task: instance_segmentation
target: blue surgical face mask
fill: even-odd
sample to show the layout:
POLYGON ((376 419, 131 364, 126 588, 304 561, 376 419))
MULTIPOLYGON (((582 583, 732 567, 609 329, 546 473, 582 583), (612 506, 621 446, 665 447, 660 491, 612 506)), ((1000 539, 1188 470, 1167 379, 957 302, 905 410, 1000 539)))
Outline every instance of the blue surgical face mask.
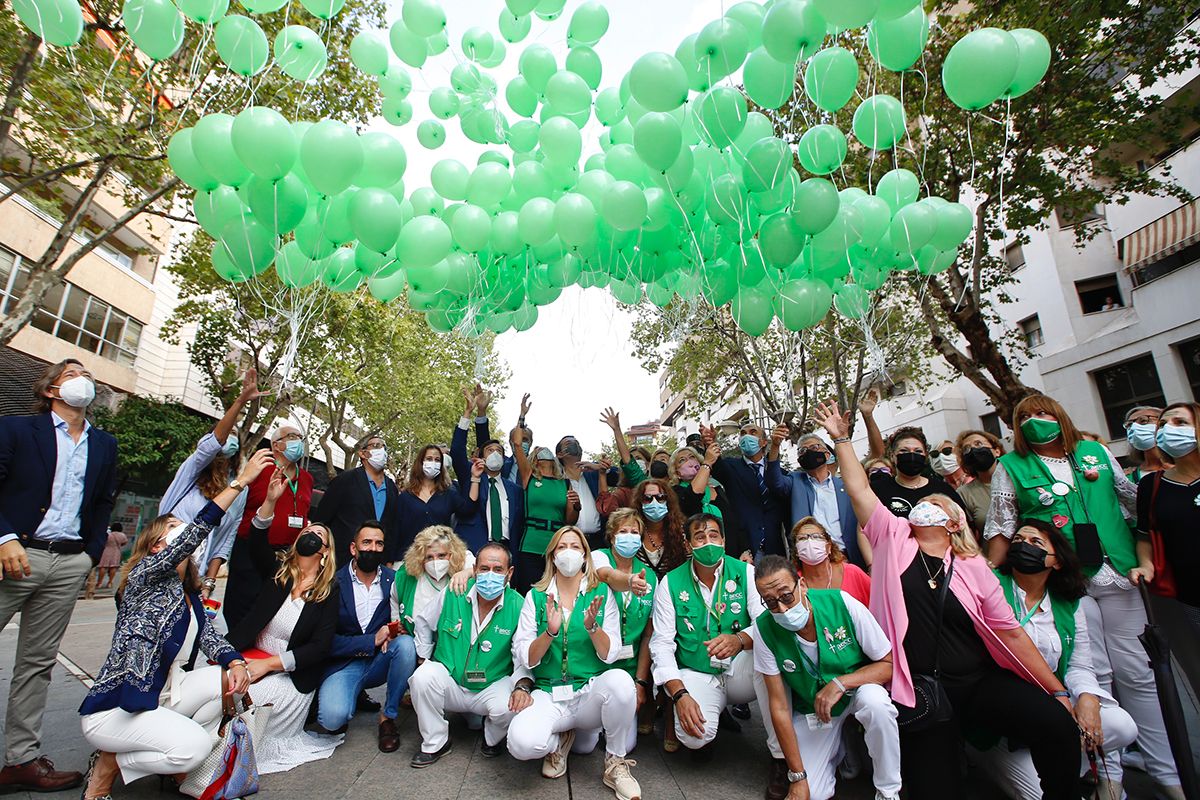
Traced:
POLYGON ((1143 452, 1150 450, 1156 446, 1156 426, 1153 424, 1148 424, 1132 423, 1127 430, 1127 441, 1132 448, 1143 452))
POLYGON ((222 447, 221 454, 228 458, 233 458, 239 451, 239 439, 234 435, 230 434, 227 438, 225 443, 222 447))
POLYGON ((1186 455, 1196 449, 1197 441, 1195 428, 1191 425, 1180 426, 1172 425, 1165 425, 1157 432, 1156 443, 1160 450, 1172 459, 1177 459, 1186 455))
POLYGON ((781 611, 775 611, 771 612, 773 618, 781 627, 793 632, 797 632, 803 629, 807 624, 811 615, 810 611, 804 604, 802 599, 791 608, 781 611))
POLYGON ((284 453, 284 457, 290 462, 294 463, 302 458, 305 450, 303 440, 290 440, 286 445, 284 453))
POLYGON ((642 511, 645 516, 652 521, 660 521, 668 514, 668 508, 666 503, 660 500, 655 500, 649 503, 643 504, 642 511))
POLYGON ((631 558, 637 554, 642 545, 642 538, 639 534, 631 533, 619 533, 615 535, 614 544, 614 549, 619 556, 626 558, 631 558))
POLYGON ((761 444, 758 437, 750 434, 745 434, 740 437, 739 442, 739 449, 746 458, 751 458, 757 454, 761 449, 761 444))
POLYGON ((497 598, 502 594, 506 587, 506 577, 504 574, 491 571, 481 573, 476 575, 475 587, 478 594, 486 600, 493 600, 497 598))

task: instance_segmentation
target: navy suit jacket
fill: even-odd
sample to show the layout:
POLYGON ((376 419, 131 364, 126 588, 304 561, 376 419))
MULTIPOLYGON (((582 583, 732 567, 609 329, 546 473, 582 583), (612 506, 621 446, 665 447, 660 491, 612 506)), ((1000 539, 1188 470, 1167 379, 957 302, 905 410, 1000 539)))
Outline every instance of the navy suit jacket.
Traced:
MULTIPOLYGON (((789 531, 803 517, 814 515, 816 492, 813 482, 806 472, 800 470, 784 475, 779 460, 767 461, 765 479, 770 490, 781 499, 790 500, 790 513, 789 531)), ((865 569, 865 564, 857 542, 858 524, 851 500, 840 477, 835 475, 833 481, 839 516, 840 535, 844 544, 843 550, 851 562, 865 569)))
MULTIPOLYGON (((310 520, 329 525, 333 534, 336 562, 340 567, 349 561, 349 546, 363 521, 376 519, 373 496, 365 468, 361 467, 341 472, 330 482, 318 506, 310 511, 310 520)), ((385 475, 385 506, 383 516, 379 521, 383 524, 385 533, 385 549, 390 555, 399 547, 400 529, 400 502, 395 482, 385 475)))
MULTIPOLYGON (((50 505, 57 458, 56 436, 50 412, 35 415, 0 417, 0 535, 16 534, 22 539, 31 538, 43 519, 50 505)), ((117 442, 111 434, 92 426, 88 431, 88 452, 80 514, 80 533, 86 552, 97 563, 107 541, 107 528, 115 501, 116 482, 117 442)))
POLYGON ((719 458, 713 468, 712 473, 724 486, 731 513, 725 518, 727 552, 735 557, 748 550, 757 558, 760 550, 768 554, 785 555, 783 527, 787 511, 776 497, 768 491, 766 498, 762 496, 756 471, 740 457, 719 458))
POLYGON ((339 586, 338 599, 338 620, 330 651, 331 664, 326 672, 336 671, 355 658, 373 658, 378 650, 375 644, 375 632, 390 621, 390 600, 396 573, 390 567, 380 566, 376 580, 380 583, 382 597, 365 631, 360 625, 356 609, 353 582, 350 573, 353 565, 349 563, 337 570, 336 577, 339 586))
MULTIPOLYGON (((491 539, 486 516, 489 499, 491 477, 485 472, 481 477, 476 514, 469 518, 458 520, 456 531, 474 554, 491 539)), ((523 526, 524 504, 523 491, 513 482, 503 477, 503 468, 500 477, 507 495, 509 523, 509 546, 512 553, 518 547, 523 526)), ((457 475, 470 476, 470 463, 467 453, 467 443, 468 431, 456 426, 451 441, 451 458, 457 475)), ((488 427, 486 423, 476 423, 476 441, 480 443, 488 440, 488 427)), ((463 497, 469 497, 470 479, 459 480, 459 490, 463 497)))

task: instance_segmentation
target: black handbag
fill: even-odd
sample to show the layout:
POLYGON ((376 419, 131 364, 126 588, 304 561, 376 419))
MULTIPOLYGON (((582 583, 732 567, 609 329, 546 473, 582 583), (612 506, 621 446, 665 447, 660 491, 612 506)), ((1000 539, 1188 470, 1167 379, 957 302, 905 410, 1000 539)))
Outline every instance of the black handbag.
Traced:
MULTIPOLYGON (((940 644, 945 602, 954 567, 954 556, 952 552, 950 564, 945 580, 939 590, 938 597, 937 629, 935 637, 935 656, 932 674, 912 674, 915 701, 912 707, 896 704, 898 714, 897 721, 901 732, 917 732, 925 730, 937 724, 949 721, 953 718, 953 709, 940 679, 940 644)), ((918 551, 918 558, 924 557, 918 551)))

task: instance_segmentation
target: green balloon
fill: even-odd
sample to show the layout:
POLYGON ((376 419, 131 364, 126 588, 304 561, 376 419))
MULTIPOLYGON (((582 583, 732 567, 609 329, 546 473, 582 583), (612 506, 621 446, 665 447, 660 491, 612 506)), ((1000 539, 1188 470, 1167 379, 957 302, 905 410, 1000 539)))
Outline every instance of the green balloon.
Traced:
POLYGON ((411 121, 413 114, 411 103, 406 99, 391 97, 385 97, 381 106, 382 117, 390 124, 398 127, 404 125, 411 121))
POLYGON ((602 79, 603 67, 599 56, 594 49, 585 45, 578 45, 569 49, 565 62, 566 69, 580 76, 592 91, 597 90, 602 79))
POLYGON ((731 6, 725 10, 725 16, 741 23, 747 31, 750 51, 753 51, 761 46, 761 32, 766 10, 762 4, 748 0, 744 0, 731 6))
POLYGON ((549 80, 557 71, 557 65, 552 51, 544 45, 538 44, 532 44, 525 48, 518 61, 518 67, 521 75, 536 94, 544 94, 549 80))
POLYGON ((332 254, 336 246, 334 242, 325 236, 325 221, 324 216, 318 214, 315 208, 310 208, 305 217, 295 231, 295 241, 303 253, 310 258, 317 259, 322 259, 332 254))
POLYGON ((695 41, 695 55, 699 68, 712 83, 731 74, 741 67, 747 56, 750 46, 749 35, 742 23, 733 18, 723 17, 707 24, 699 33, 695 41))
POLYGON ((646 219, 647 203, 645 195, 641 188, 629 181, 615 181, 603 199, 601 209, 604 220, 617 231, 630 231, 638 229, 646 219))
POLYGON ((516 43, 524 39, 530 33, 532 21, 528 14, 519 16, 514 14, 507 8, 501 11, 498 26, 501 36, 510 43, 516 43))
POLYGON ((563 117, 554 117, 542 123, 539 133, 539 144, 544 155, 549 159, 561 164, 572 165, 577 163, 582 151, 582 138, 579 129, 569 120, 563 117))
POLYGON ((877 19, 869 26, 867 40, 868 47, 875 60, 886 69, 897 72, 909 69, 919 60, 927 44, 929 35, 929 19, 922 7, 917 6, 905 14, 894 19, 877 19))
POLYGON ((808 171, 817 175, 827 175, 839 168, 845 159, 848 147, 845 135, 836 126, 823 124, 812 127, 806 131, 797 144, 797 152, 800 163, 808 171))
POLYGON ((510 256, 514 255, 523 250, 524 244, 521 240, 518 228, 519 214, 514 211, 502 211, 492 219, 492 228, 490 236, 492 252, 510 256))
POLYGON ((782 211, 793 205, 801 183, 799 174, 794 167, 789 167, 785 172, 783 178, 774 188, 761 192, 752 193, 750 198, 752 207, 761 215, 766 216, 782 211))
POLYGON ((527 245, 535 247, 548 243, 555 236, 555 225, 554 220, 555 202, 543 197, 534 197, 525 202, 521 207, 518 217, 518 231, 522 241, 527 245))
POLYGON ((478 165, 469 177, 467 188, 467 201, 486 209, 496 208, 508 194, 512 186, 512 175, 505 166, 492 162, 486 162, 478 165))
POLYGON ((652 52, 643 55, 634 62, 629 74, 629 85, 633 98, 648 110, 656 112, 672 111, 680 106, 687 100, 688 92, 687 74, 678 60, 669 54, 661 52, 652 52))
POLYGON ((610 23, 609 14, 605 6, 594 0, 587 0, 574 11, 568 26, 567 36, 570 44, 594 45, 602 38, 607 31, 610 23))
POLYGON ((433 150, 439 148, 445 141, 445 130, 443 126, 435 120, 425 120, 420 123, 417 130, 417 137, 420 144, 427 149, 433 150))
POLYGON ((781 286, 775 302, 775 311, 786 329, 795 332, 810 328, 821 322, 829 311, 833 301, 833 293, 830 287, 822 281, 811 278, 800 278, 788 281, 781 286))
POLYGON ((590 109, 591 103, 591 92, 586 82, 579 75, 564 69, 554 73, 547 82, 545 93, 548 103, 561 112, 568 114, 573 114, 590 109))
POLYGON ((122 13, 122 19, 131 38, 140 50, 153 60, 158 61, 167 59, 174 55, 182 45, 184 36, 184 18, 171 0, 125 0, 122 13))
POLYGON ((638 154, 648 166, 661 172, 671 167, 679 156, 682 145, 682 135, 678 122, 669 114, 661 112, 650 112, 641 118, 635 126, 634 146, 638 154))
POLYGON ((393 195, 381 188, 366 188, 355 192, 349 203, 349 219, 354 235, 362 245, 378 253, 385 253, 395 245, 401 229, 401 213, 399 203, 393 195))
POLYGON ((532 120, 521 120, 510 127, 506 141, 514 153, 530 153, 537 147, 540 129, 540 124, 532 120))
POLYGON ((797 191, 793 209, 793 221, 801 232, 808 235, 815 235, 827 229, 837 216, 840 206, 840 201, 836 187, 828 180, 820 178, 812 178, 802 182, 797 191))
POLYGON ((443 159, 435 164, 430 175, 432 186, 440 195, 448 200, 461 201, 466 200, 467 192, 467 185, 470 175, 466 167, 459 161, 452 159, 443 159))
POLYGON ((330 20, 340 12, 345 4, 346 0, 301 0, 301 3, 307 11, 317 18, 324 20, 330 20))
POLYGON ((779 61, 769 54, 765 48, 760 47, 749 54, 743 68, 743 80, 747 95, 759 106, 770 109, 777 109, 783 106, 792 95, 795 84, 795 63, 786 63, 779 61))
POLYGON ((361 31, 352 38, 350 49, 350 56, 353 63, 359 70, 365 74, 376 76, 383 76, 388 70, 390 55, 387 44, 381 34, 376 31, 361 31))
POLYGON ((795 224, 791 214, 780 213, 768 217, 761 225, 758 236, 760 250, 766 263, 781 269, 795 261, 803 248, 805 236, 795 224))
POLYGON ((389 303, 404 294, 407 283, 407 276, 404 270, 400 269, 394 273, 384 276, 377 275, 369 278, 367 282, 370 293, 379 301, 383 303, 389 303))
POLYGON ((694 109, 698 131, 702 140, 714 147, 723 149, 733 142, 746 124, 747 112, 746 98, 740 92, 725 85, 711 89, 698 97, 694 102, 694 109))
POLYGON ((934 209, 937 222, 935 234, 929 242, 937 249, 943 251, 953 251, 970 235, 974 225, 974 215, 968 207, 958 201, 940 206, 934 209))
POLYGON ((380 91, 389 99, 403 100, 412 92, 412 81, 411 77, 405 68, 393 59, 389 58, 385 72, 377 76, 380 91))
POLYGON ((214 38, 218 54, 224 63, 237 74, 244 76, 254 76, 265 67, 269 58, 269 45, 265 34, 257 23, 247 17, 239 15, 229 15, 220 20, 215 27, 214 38))
POLYGON ((313 283, 323 271, 324 264, 305 255, 295 241, 291 241, 279 249, 274 262, 276 273, 282 283, 286 286, 293 288, 303 288, 313 283))
POLYGON ((229 0, 178 0, 177 4, 180 11, 188 18, 203 25, 209 25, 217 23, 228 12, 229 0))
POLYGON ((266 227, 250 218, 230 221, 223 230, 219 241, 222 250, 232 264, 248 276, 260 274, 270 266, 274 259, 276 251, 276 239, 266 227))
POLYGON ((447 31, 443 31, 426 39, 426 44, 427 54, 431 56, 440 54, 449 49, 449 39, 447 31))
POLYGON ((241 4, 250 12, 254 14, 262 14, 271 13, 280 9, 286 4, 287 0, 241 0, 241 4))
POLYGON ((356 133, 349 125, 333 120, 325 119, 316 123, 305 133, 300 145, 299 161, 312 186, 320 193, 327 196, 335 195, 348 188, 362 169, 364 159, 362 146, 356 133))
POLYGON ((407 155, 402 144, 392 136, 383 132, 372 131, 360 135, 359 141, 363 155, 363 164, 355 178, 354 183, 359 186, 366 187, 387 188, 392 186, 402 179, 407 166, 407 155))
POLYGON ((238 157, 232 144, 232 127, 234 118, 227 114, 208 114, 201 118, 194 127, 191 142, 193 152, 205 170, 215 177, 220 183, 236 187, 246 182, 251 174, 238 157))
POLYGON ((458 94, 452 89, 448 87, 438 87, 431 92, 429 99, 430 112, 436 117, 443 120, 451 118, 458 113, 460 106, 460 99, 458 94))
POLYGON ((454 91, 464 95, 472 95, 481 89, 483 82, 483 76, 478 67, 471 63, 461 63, 452 68, 450 76, 450 83, 454 91))
POLYGON ((747 190, 751 192, 762 192, 772 190, 787 178, 788 172, 792 167, 793 161, 791 149, 785 141, 776 137, 766 137, 755 142, 745 153, 745 160, 741 171, 747 190))
POLYGON ((854 114, 852 126, 856 138, 869 148, 877 150, 889 149, 904 137, 906 130, 906 118, 902 104, 894 96, 877 93, 859 105, 854 114))
POLYGON ((936 230, 937 218, 934 212, 926 205, 919 203, 910 203, 896 211, 889 229, 889 235, 894 248, 900 253, 914 253, 930 242, 936 230))
POLYGON ((706 212, 716 224, 741 225, 746 218, 747 210, 747 200, 745 184, 740 178, 732 174, 725 174, 715 179, 709 186, 705 194, 706 212))
MULTIPOLYGON (((698 34, 690 34, 681 41, 674 54, 676 58, 683 67, 688 78, 688 85, 691 90, 701 92, 708 90, 711 86, 706 71, 702 72, 695 51, 695 44, 698 34)), ((622 97, 623 102, 629 100, 629 95, 627 91, 622 97)))
POLYGON ((167 152, 168 162, 177 177, 189 186, 199 191, 212 191, 222 184, 198 159, 193 148, 194 129, 184 128, 173 134, 168 144, 167 152))
POLYGON ((920 4, 920 0, 881 0, 876 16, 876 20, 883 20, 894 19, 907 13, 912 9, 920 4))
POLYGON ((410 200, 415 215, 420 216, 426 215, 441 217, 444 211, 444 200, 430 187, 421 187, 412 193, 410 200))
POLYGON ((459 207, 450 223, 450 229, 455 243, 463 250, 470 253, 477 253, 487 246, 491 237, 492 220, 490 216, 483 208, 470 204, 466 204, 459 207))
POLYGON ((328 57, 324 43, 315 32, 301 25, 290 25, 283 28, 276 37, 274 43, 274 56, 276 62, 284 73, 298 81, 305 82, 314 79, 323 73, 328 63, 328 57))
POLYGON ((797 60, 806 60, 820 48, 827 31, 826 21, 810 0, 780 0, 771 6, 764 17, 762 29, 762 45, 772 57, 781 62, 795 64, 797 60))
POLYGON ((876 16, 881 0, 813 0, 817 10, 830 25, 842 30, 862 27, 872 20, 876 16))
POLYGON ((525 117, 530 117, 536 112, 539 101, 538 95, 523 77, 517 76, 507 84, 505 92, 506 99, 511 109, 516 113, 525 117))
POLYGON ((392 50, 398 58, 406 64, 417 69, 423 66, 429 54, 429 48, 426 38, 418 36, 409 29, 402 18, 395 21, 389 31, 389 39, 392 50))
POLYGON ((305 217, 309 202, 308 192, 301 180, 294 175, 288 175, 278 181, 256 176, 252 177, 241 190, 246 193, 250 209, 257 221, 275 235, 283 235, 295 229, 305 217))
POLYGON ((356 190, 349 190, 332 197, 318 199, 316 206, 318 219, 320 220, 324 237, 339 245, 348 243, 355 239, 355 232, 350 220, 349 208, 350 202, 356 194, 356 190))
POLYGON ((761 336, 769 327, 774 315, 771 298, 766 292, 756 288, 742 286, 732 300, 731 305, 731 311, 733 318, 741 330, 752 337, 761 336))
POLYGON ((440 33, 446 26, 446 16, 444 11, 437 0, 404 0, 402 8, 402 17, 409 29, 418 36, 429 37, 440 33))
POLYGON ((218 186, 210 191, 197 191, 192 202, 193 213, 202 229, 214 237, 218 237, 226 224, 245 215, 248 211, 238 196, 237 190, 226 186, 218 186))
POLYGON ((79 3, 74 0, 14 0, 13 9, 21 21, 29 30, 49 44, 62 47, 68 47, 77 43, 82 36, 84 21, 79 3))
POLYGON ((331 290, 338 293, 348 293, 354 291, 361 284, 365 277, 363 273, 357 267, 354 250, 350 248, 340 248, 326 260, 321 280, 331 290))
POLYGON ((891 219, 891 209, 883 199, 869 194, 853 201, 853 205, 862 213, 864 226, 862 230, 861 244, 867 247, 873 247, 890 227, 891 219))
POLYGON ((270 180, 277 180, 290 173, 297 159, 298 147, 294 133, 289 122, 278 112, 271 108, 263 106, 253 106, 242 111, 234 118, 231 128, 231 140, 234 151, 245 167, 257 176, 270 180))
POLYGON ((582 194, 571 192, 563 195, 555 205, 553 218, 556 232, 562 241, 569 246, 576 247, 584 245, 594 240, 597 234, 596 228, 597 214, 594 206, 590 200, 582 194))
POLYGON ((233 283, 245 281, 254 276, 252 272, 244 271, 230 260, 222 244, 218 241, 213 246, 210 252, 210 260, 214 270, 222 279, 233 283))
POLYGON ((1011 82, 1002 96, 1010 99, 1018 97, 1028 92, 1040 82, 1046 73, 1051 59, 1051 48, 1045 36, 1036 30, 1024 28, 1008 31, 1018 46, 1017 67, 1011 82))
POLYGON ((1009 32, 996 28, 982 28, 969 33, 952 46, 943 63, 942 80, 947 97, 958 106, 967 110, 977 110, 985 107, 1003 95, 1013 85, 1016 75, 1020 52, 1017 41, 1009 32))
POLYGON ((839 313, 843 316, 850 319, 860 319, 869 311, 871 303, 870 295, 863 287, 856 284, 844 284, 837 291, 834 303, 839 313))
POLYGON ((811 58, 805 70, 804 81, 806 93, 816 106, 827 112, 835 112, 843 107, 854 96, 859 78, 859 68, 853 53, 842 47, 831 47, 823 49, 811 58))
POLYGON ((906 169, 901 168, 889 171, 879 181, 875 189, 875 195, 885 201, 891 210, 893 215, 901 208, 915 201, 920 193, 920 183, 915 174, 906 169))
POLYGON ((450 251, 452 244, 452 235, 449 228, 442 220, 432 216, 417 216, 404 225, 400 232, 396 247, 396 255, 406 267, 428 268, 443 260, 450 251))

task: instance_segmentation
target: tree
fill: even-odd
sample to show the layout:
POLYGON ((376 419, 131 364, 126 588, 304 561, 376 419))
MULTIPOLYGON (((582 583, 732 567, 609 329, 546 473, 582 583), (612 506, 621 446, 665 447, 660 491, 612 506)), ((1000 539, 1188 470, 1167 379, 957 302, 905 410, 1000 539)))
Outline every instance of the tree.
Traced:
MULTIPOLYGON (((1171 177, 1137 169, 1120 156, 1131 143, 1153 152, 1169 151, 1183 144, 1200 112, 1196 96, 1163 100, 1162 80, 1192 68, 1200 59, 1200 36, 1187 26, 1195 4, 1176 0, 1148 4, 1134 0, 1070 0, 1052 5, 1036 0, 990 0, 968 4, 941 0, 932 8, 937 17, 919 70, 900 75, 880 70, 857 37, 841 43, 856 49, 861 67, 868 72, 860 86, 899 97, 909 109, 909 139, 894 155, 853 149, 841 175, 848 185, 868 185, 893 166, 910 168, 921 178, 924 193, 977 204, 974 234, 960 250, 958 261, 937 275, 902 272, 883 288, 904 294, 912 325, 920 315, 929 344, 950 366, 980 388, 1002 417, 1009 418, 1016 402, 1032 391, 1017 376, 1028 354, 1016 330, 1006 326, 999 312, 1014 281, 1003 258, 994 252, 1007 241, 1028 242, 1028 230, 1043 228, 1053 211, 1068 218, 1102 203, 1122 204, 1137 193, 1166 193, 1190 199, 1171 177), (1049 71, 1037 89, 1007 104, 1002 100, 981 112, 965 112, 952 104, 938 84, 943 62, 951 46, 969 31, 988 26, 1009 30, 1024 27, 1040 30, 1055 50, 1049 71)), ((801 88, 775 117, 776 125, 794 136, 803 131, 795 123, 819 117, 801 88)), ((1098 226, 1078 225, 1075 230, 1079 245, 1101 232, 1098 226)), ((853 101, 832 120, 845 130, 858 103, 853 101)))
POLYGON ((122 482, 135 481, 153 489, 163 490, 178 466, 194 449, 198 440, 213 427, 211 420, 190 411, 173 398, 161 400, 135 395, 125 395, 115 411, 106 406, 96 406, 91 419, 96 426, 112 432, 120 438, 119 465, 123 473, 122 482))
POLYGON ((27 324, 49 290, 61 284, 69 271, 81 258, 147 214, 171 217, 169 209, 181 186, 166 164, 166 144, 174 129, 194 123, 201 114, 223 111, 236 113, 253 101, 290 108, 307 108, 322 116, 365 122, 374 115, 378 97, 374 85, 350 65, 349 44, 357 30, 384 24, 384 0, 351 0, 332 24, 322 22, 300 7, 258 18, 270 39, 285 23, 328 27, 329 66, 322 81, 301 85, 273 69, 255 77, 253 86, 237 79, 219 61, 211 38, 191 24, 183 46, 173 57, 148 66, 127 39, 119 0, 97 0, 84 8, 89 20, 80 44, 71 48, 47 48, 11 14, 0 15, 0 82, 5 95, 0 116, 0 178, 10 187, 0 193, 0 204, 18 194, 32 201, 57 221, 56 233, 41 255, 25 262, 32 271, 22 297, 0 322, 0 344, 6 344, 27 324), (105 194, 120 198, 122 207, 105 223, 98 222, 105 194), (74 248, 74 237, 81 236, 85 242, 74 248))

